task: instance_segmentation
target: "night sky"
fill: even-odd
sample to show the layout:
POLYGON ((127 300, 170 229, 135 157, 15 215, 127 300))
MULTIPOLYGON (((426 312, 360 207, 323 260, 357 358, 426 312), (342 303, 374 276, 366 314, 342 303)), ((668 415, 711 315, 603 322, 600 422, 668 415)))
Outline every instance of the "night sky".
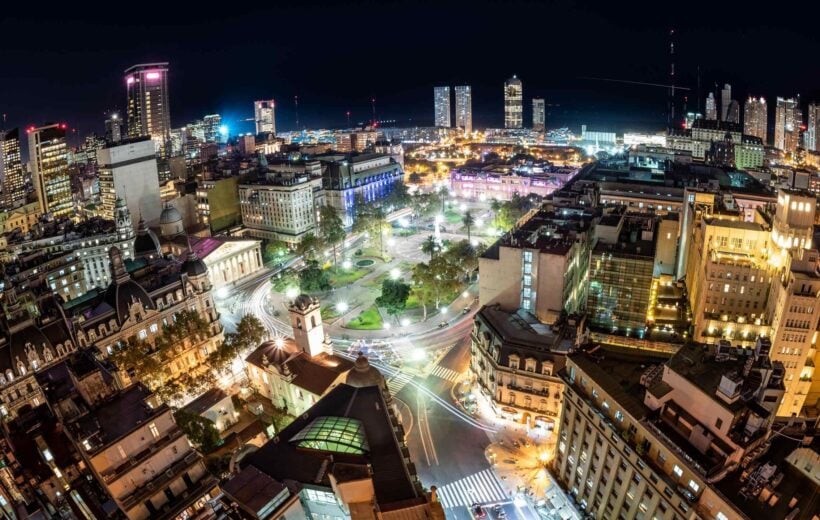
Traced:
POLYGON ((302 127, 344 127, 346 111, 351 109, 353 122, 370 120, 370 97, 376 97, 379 119, 396 119, 399 126, 432 124, 432 86, 464 84, 473 85, 475 127, 503 125, 503 81, 515 73, 524 81, 525 125, 530 125, 530 97, 546 97, 548 106, 548 126, 587 124, 596 129, 661 129, 666 121, 666 89, 592 81, 582 77, 600 77, 664 83, 668 82, 668 28, 676 26, 678 83, 692 88, 687 107, 696 108, 696 66, 701 65, 701 98, 717 84, 730 83, 739 102, 749 93, 769 97, 801 94, 803 101, 820 100, 820 39, 809 22, 817 19, 820 8, 789 4, 789 10, 773 3, 764 11, 751 2, 525 2, 521 1, 421 2, 321 2, 278 0, 274 2, 223 2, 221 8, 186 2, 77 2, 67 0, 50 9, 20 1, 0 8, 0 112, 7 114, 7 127, 65 120, 81 134, 101 131, 105 111, 124 108, 125 92, 122 71, 133 63, 170 61, 172 126, 176 127, 208 113, 220 112, 235 131, 248 131, 253 99, 276 98, 278 129, 294 128, 293 95, 299 95, 302 127))

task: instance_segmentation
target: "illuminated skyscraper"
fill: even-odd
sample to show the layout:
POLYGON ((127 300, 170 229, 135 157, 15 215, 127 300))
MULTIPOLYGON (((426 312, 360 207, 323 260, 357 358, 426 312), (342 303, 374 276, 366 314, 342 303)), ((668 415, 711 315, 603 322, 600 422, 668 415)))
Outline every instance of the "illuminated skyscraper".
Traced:
POLYGON ((542 132, 545 131, 545 100, 542 98, 533 98, 532 101, 533 106, 532 127, 534 131, 542 132))
POLYGON ((275 102, 272 100, 259 100, 254 102, 255 126, 256 134, 267 133, 275 134, 276 130, 275 119, 275 102))
POLYGON ((203 117, 204 135, 205 142, 215 142, 224 141, 222 134, 222 122, 220 114, 211 114, 203 117))
POLYGON ((448 128, 451 127, 450 102, 450 86, 444 86, 442 87, 434 87, 434 108, 435 126, 448 128))
POLYGON ((744 134, 759 137, 765 145, 767 142, 767 104, 765 98, 761 98, 749 97, 744 106, 744 134))
POLYGON ((108 143, 114 143, 119 142, 122 138, 122 121, 118 114, 114 113, 109 118, 105 120, 105 138, 108 143))
POLYGON ((732 100, 731 93, 731 85, 726 83, 721 91, 721 121, 728 121, 729 109, 732 100))
POLYGON ((504 91, 505 128, 510 129, 519 129, 523 127, 523 88, 522 83, 515 75, 505 82, 504 91))
POLYGON ((774 146, 779 149, 791 152, 797 148, 799 131, 802 120, 802 115, 799 106, 799 98, 787 98, 777 97, 775 119, 774 146))
POLYGON ((807 129, 804 134, 804 146, 807 150, 814 151, 818 151, 820 148, 818 141, 820 138, 820 104, 813 103, 808 105, 807 129))
POLYGON ((127 120, 129 137, 150 136, 154 142, 157 150, 163 157, 170 149, 170 134, 171 130, 167 75, 168 71, 168 62, 135 65, 125 70, 125 78, 127 90, 127 120))
POLYGON ((25 201, 24 181, 19 138, 19 130, 16 128, 8 131, 0 131, 0 186, 2 186, 2 197, 0 204, 3 208, 10 208, 16 206, 25 201))
POLYGON ((29 158, 33 181, 41 211, 56 216, 63 216, 70 215, 73 209, 70 180, 68 172, 68 149, 66 141, 66 124, 52 124, 44 127, 28 128, 29 150, 29 158))
POLYGON ((455 101, 456 127, 463 128, 466 133, 472 133, 472 95, 470 86, 455 86, 455 101))
POLYGON ((711 91, 706 99, 705 112, 705 119, 710 120, 717 120, 717 113, 716 102, 713 91, 712 93, 711 91))

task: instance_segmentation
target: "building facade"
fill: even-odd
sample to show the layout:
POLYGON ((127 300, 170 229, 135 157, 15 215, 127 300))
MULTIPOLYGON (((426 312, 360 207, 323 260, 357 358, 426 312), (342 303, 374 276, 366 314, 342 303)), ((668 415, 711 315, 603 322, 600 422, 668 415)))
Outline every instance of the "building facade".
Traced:
POLYGON ((767 104, 765 98, 761 98, 749 97, 744 106, 744 134, 759 137, 764 145, 767 143, 768 120, 767 104))
POLYGON ((799 138, 800 126, 802 123, 802 115, 799 103, 799 98, 787 98, 777 97, 776 102, 775 121, 774 140, 773 144, 775 148, 788 152, 794 152, 799 144, 799 138))
POLYGON ((2 188, 2 198, 0 198, 0 207, 7 209, 18 207, 25 203, 26 197, 23 169, 19 136, 19 129, 15 128, 7 131, 0 131, 0 188, 2 188))
POLYGON ((290 245, 298 244, 306 234, 314 232, 316 224, 316 215, 317 207, 315 193, 321 186, 321 179, 311 179, 307 176, 294 176, 293 178, 254 184, 242 184, 238 186, 240 208, 243 224, 251 236, 264 239, 282 241, 290 245))
POLYGON ((519 129, 523 128, 523 88, 521 80, 514 76, 506 81, 504 87, 504 128, 509 129, 519 129))
POLYGON ((450 86, 442 86, 440 87, 434 87, 434 123, 436 127, 451 128, 451 121, 450 86))
POLYGON ((73 215, 73 202, 68 167, 69 157, 66 139, 66 124, 54 124, 37 128, 28 128, 29 152, 29 162, 32 173, 32 178, 40 208, 41 213, 48 213, 56 217, 73 215))
POLYGON ((532 125, 533 130, 537 132, 545 132, 545 100, 542 98, 533 98, 532 101, 533 108, 532 125))
POLYGON ((465 133, 471 133, 473 129, 472 120, 472 95, 471 86, 467 85, 455 86, 455 112, 456 126, 460 128, 464 129, 465 133))
POLYGON ((144 136, 110 143, 98 150, 97 157, 99 176, 100 193, 103 215, 109 219, 113 219, 117 200, 124 200, 131 215, 141 217, 150 227, 157 224, 162 210, 159 189, 159 178, 154 141, 144 136))
POLYGON ((171 129, 168 84, 168 62, 135 65, 125 70, 128 137, 150 136, 155 145, 157 151, 163 156, 170 154, 171 129))
POLYGON ((255 126, 256 134, 267 133, 276 134, 275 115, 275 102, 272 100, 259 100, 254 102, 255 126))

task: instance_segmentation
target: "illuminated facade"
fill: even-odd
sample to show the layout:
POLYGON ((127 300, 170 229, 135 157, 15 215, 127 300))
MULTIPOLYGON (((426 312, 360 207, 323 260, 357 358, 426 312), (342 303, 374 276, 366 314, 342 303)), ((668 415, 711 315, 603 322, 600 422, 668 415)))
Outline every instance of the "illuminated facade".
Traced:
POLYGON ((281 241, 291 245, 297 245, 306 234, 313 232, 316 224, 316 213, 317 207, 314 192, 320 188, 321 183, 319 179, 312 180, 306 176, 291 179, 261 183, 239 185, 238 192, 242 221, 251 236, 264 239, 281 241))
POLYGON ((170 153, 171 130, 168 88, 168 62, 133 65, 125 71, 125 78, 127 94, 127 114, 128 136, 133 137, 150 136, 154 142, 157 150, 162 156, 170 153))
POLYGON ((159 177, 154 142, 146 137, 128 139, 118 142, 111 142, 97 152, 100 194, 103 216, 108 219, 113 219, 117 199, 125 200, 131 214, 143 219, 151 227, 158 222, 162 208, 159 189, 159 177))
POLYGON ((5 209, 16 207, 25 203, 24 179, 19 136, 19 130, 16 128, 8 131, 0 131, 0 187, 2 187, 2 199, 0 199, 0 206, 5 209))
POLYGON ((256 134, 267 133, 275 134, 276 130, 275 119, 275 102, 272 100, 258 100, 254 102, 255 128, 256 134))
POLYGON ((811 151, 820 151, 820 123, 820 104, 814 103, 808 104, 807 123, 807 127, 804 136, 804 149, 811 151))
POLYGON ((29 160, 33 181, 42 213, 50 213, 55 216, 70 216, 73 212, 73 205, 68 167, 68 149, 66 141, 66 124, 54 124, 47 126, 28 129, 29 147, 29 160))
POLYGON ((767 129, 768 127, 767 106, 765 98, 761 97, 759 98, 749 97, 744 106, 744 134, 759 137, 764 145, 767 141, 767 129))
POLYGON ((775 120, 774 143, 775 148, 789 152, 795 151, 798 145, 800 126, 802 122, 802 115, 799 104, 799 98, 787 98, 777 97, 776 104, 775 120))
POLYGON ((710 120, 717 120, 717 113, 716 102, 713 91, 709 93, 706 99, 705 112, 705 119, 710 120))
POLYGON ((730 106, 732 102, 731 85, 726 83, 721 91, 721 121, 728 122, 737 122, 730 118, 730 106))
POLYGON ((115 113, 105 120, 105 138, 108 143, 115 143, 120 141, 123 137, 123 133, 122 129, 123 123, 119 115, 115 113))
POLYGON ((521 129, 523 126, 523 88, 521 80, 514 76, 506 81, 504 87, 504 128, 509 129, 521 129))
POLYGON ((454 88, 455 92, 455 110, 456 126, 460 128, 464 129, 465 133, 471 133, 473 128, 472 123, 472 93, 471 88, 468 84, 464 86, 457 86, 454 88))
POLYGON ((443 86, 441 87, 434 87, 434 122, 436 127, 451 128, 450 92, 450 86, 443 86))
POLYGON ((532 125, 533 130, 537 132, 541 132, 545 131, 545 100, 542 98, 533 98, 532 101, 533 106, 532 125))

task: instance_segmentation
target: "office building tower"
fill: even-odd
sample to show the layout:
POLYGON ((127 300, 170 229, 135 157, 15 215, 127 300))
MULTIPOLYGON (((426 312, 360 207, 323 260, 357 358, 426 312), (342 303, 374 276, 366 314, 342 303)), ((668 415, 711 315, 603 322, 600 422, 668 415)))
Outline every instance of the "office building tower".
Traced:
POLYGON ((721 91, 721 121, 728 121, 729 108, 732 100, 731 95, 731 85, 726 83, 721 91))
POLYGON ((126 201, 130 214, 143 220, 149 225, 157 225, 162 210, 160 196, 157 160, 152 140, 146 137, 123 140, 119 143, 109 143, 97 152, 97 159, 99 176, 100 196, 104 218, 114 219, 117 199, 121 199, 126 201))
POLYGON ((534 131, 541 132, 545 131, 545 100, 542 98, 533 98, 532 102, 533 106, 532 127, 534 131))
POLYGON ((222 126, 221 115, 217 114, 211 114, 203 117, 202 121, 204 132, 204 138, 206 142, 225 142, 227 135, 223 136, 222 133, 222 126))
POLYGON ((522 82, 515 76, 506 81, 504 90, 505 128, 510 129, 521 129, 523 126, 523 89, 522 82))
POLYGON ((820 104, 814 103, 808 105, 807 126, 804 136, 804 147, 810 151, 816 151, 820 150, 818 139, 820 139, 820 104))
POLYGON ((16 128, 8 131, 0 131, 0 187, 2 187, 2 199, 0 199, 0 207, 7 209, 21 205, 25 202, 24 179, 19 138, 19 130, 16 128))
POLYGON ((450 100, 450 86, 444 86, 442 87, 434 87, 434 108, 435 126, 447 128, 451 127, 450 100))
POLYGON ((472 133, 472 94, 470 86, 455 86, 455 102, 456 126, 464 129, 465 133, 472 133))
POLYGON ((66 139, 66 124, 52 124, 41 127, 28 129, 30 166, 41 213, 50 213, 55 216, 66 216, 71 214, 73 209, 70 180, 68 172, 68 158, 69 154, 66 139))
POLYGON ((765 145, 767 141, 767 106, 765 98, 761 98, 749 97, 744 106, 744 134, 759 137, 765 145))
POLYGON ((710 92, 707 97, 706 101, 705 110, 705 119, 710 120, 716 120, 717 116, 716 101, 713 92, 710 92))
POLYGON ((109 143, 118 143, 122 138, 122 121, 118 114, 114 113, 109 118, 105 120, 105 140, 109 143))
POLYGON ((739 103, 735 100, 731 100, 727 111, 727 115, 726 122, 737 124, 741 123, 740 122, 740 110, 739 103))
POLYGON ((272 100, 259 100, 254 102, 255 126, 256 134, 267 133, 276 134, 275 115, 275 102, 272 100))
POLYGON ((789 152, 793 152, 797 148, 799 131, 802 120, 802 115, 799 106, 799 98, 787 98, 777 97, 775 119, 774 146, 779 149, 789 152))
POLYGON ((127 121, 129 137, 150 136, 153 141, 158 152, 164 156, 169 152, 171 127, 167 76, 168 72, 168 63, 150 63, 132 66, 125 71, 125 79, 127 91, 127 121))

